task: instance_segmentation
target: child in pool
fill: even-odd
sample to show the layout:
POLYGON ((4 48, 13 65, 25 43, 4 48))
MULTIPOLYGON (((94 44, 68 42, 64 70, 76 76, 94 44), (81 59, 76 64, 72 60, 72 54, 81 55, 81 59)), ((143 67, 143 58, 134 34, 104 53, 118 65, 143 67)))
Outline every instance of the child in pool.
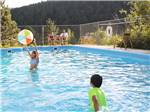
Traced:
POLYGON ((30 52, 27 48, 27 51, 31 59, 30 64, 30 70, 32 70, 36 68, 37 68, 39 61, 39 54, 37 49, 36 46, 35 39, 34 41, 35 49, 37 50, 33 51, 32 52, 31 54, 30 52))
POLYGON ((96 112, 100 111, 104 112, 108 112, 106 98, 105 99, 105 95, 104 93, 100 87, 101 87, 103 78, 99 75, 97 74, 96 74, 92 76, 91 79, 90 83, 92 87, 89 91, 88 93, 89 97, 90 105, 90 109, 92 112, 96 112))

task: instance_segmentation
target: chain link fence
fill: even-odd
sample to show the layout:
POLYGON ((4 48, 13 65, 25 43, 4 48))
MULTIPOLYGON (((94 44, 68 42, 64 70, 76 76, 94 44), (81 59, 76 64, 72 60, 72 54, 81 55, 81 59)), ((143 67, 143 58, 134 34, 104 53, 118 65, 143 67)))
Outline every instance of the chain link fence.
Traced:
MULTIPOLYGON (((48 35, 46 29, 46 25, 21 25, 23 26, 18 26, 20 30, 24 29, 28 29, 31 30, 34 35, 35 40, 36 38, 37 45, 48 45, 48 35)), ((80 36, 80 25, 57 25, 57 26, 59 29, 59 31, 57 35, 60 35, 63 31, 64 29, 67 33, 68 28, 69 29, 74 33, 75 38, 79 38, 80 36)))
POLYGON ((120 19, 118 19, 103 21, 95 22, 91 23, 83 24, 80 25, 80 37, 85 37, 86 35, 86 37, 92 33, 96 32, 98 29, 102 29, 100 30, 105 31, 109 36, 111 33, 111 37, 113 35, 123 35, 125 31, 125 29, 129 27, 129 23, 131 22, 126 22, 124 18, 120 19))
MULTIPOLYGON (((63 30, 67 31, 69 29, 74 33, 74 37, 79 39, 80 38, 82 38, 90 36, 90 34, 95 32, 100 28, 101 30, 107 32, 105 33, 112 36, 113 35, 123 35, 125 31, 125 29, 129 26, 129 22, 125 22, 125 20, 123 17, 122 19, 118 19, 112 20, 102 21, 90 23, 83 24, 77 25, 57 25, 57 26, 59 29, 59 31, 57 35, 60 35, 63 31, 63 30)), ((35 38, 36 38, 38 46, 39 45, 48 45, 48 35, 46 31, 46 25, 21 25, 23 26, 19 26, 20 30, 25 29, 25 28, 31 30, 33 33, 35 38)))

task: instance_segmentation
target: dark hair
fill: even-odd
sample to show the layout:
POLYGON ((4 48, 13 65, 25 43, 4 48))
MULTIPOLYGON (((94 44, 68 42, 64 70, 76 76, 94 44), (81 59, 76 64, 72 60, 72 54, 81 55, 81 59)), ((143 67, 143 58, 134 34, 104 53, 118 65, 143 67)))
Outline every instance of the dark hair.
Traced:
POLYGON ((91 80, 91 84, 95 87, 99 87, 97 88, 101 87, 102 81, 103 80, 102 76, 98 75, 99 74, 95 74, 93 76, 92 74, 91 80))
POLYGON ((36 54, 36 51, 32 51, 32 53, 36 54))
POLYGON ((57 50, 57 48, 54 48, 54 50, 57 50))
POLYGON ((13 51, 9 50, 8 49, 8 53, 11 53, 13 51))

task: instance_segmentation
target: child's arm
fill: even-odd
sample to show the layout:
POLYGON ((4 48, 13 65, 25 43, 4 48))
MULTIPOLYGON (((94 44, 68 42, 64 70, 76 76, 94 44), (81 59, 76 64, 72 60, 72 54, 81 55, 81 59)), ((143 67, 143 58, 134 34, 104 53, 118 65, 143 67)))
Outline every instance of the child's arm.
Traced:
POLYGON ((36 51, 37 53, 38 51, 38 50, 36 46, 37 46, 36 41, 36 39, 34 37, 33 43, 35 47, 36 51))
POLYGON ((31 56, 30 52, 27 47, 25 47, 25 48, 31 58, 31 56))
POLYGON ((33 43, 34 44, 36 52, 36 58, 39 58, 39 55, 38 50, 36 46, 37 46, 35 37, 33 43))
POLYGON ((99 111, 99 106, 98 102, 95 95, 94 97, 93 95, 92 99, 94 106, 95 112, 99 111))

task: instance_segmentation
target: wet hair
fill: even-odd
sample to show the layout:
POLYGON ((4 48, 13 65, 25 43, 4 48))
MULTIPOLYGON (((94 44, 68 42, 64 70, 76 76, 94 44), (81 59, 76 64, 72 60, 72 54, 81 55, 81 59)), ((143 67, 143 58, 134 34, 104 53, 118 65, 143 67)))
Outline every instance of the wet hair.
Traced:
POLYGON ((57 50, 57 48, 54 48, 54 50, 57 50))
POLYGON ((103 80, 102 76, 98 75, 99 74, 94 74, 93 76, 92 74, 91 80, 91 84, 95 87, 96 87, 100 88, 102 84, 102 80, 103 80))
POLYGON ((33 54, 36 54, 36 51, 32 51, 33 54))
POLYGON ((8 53, 11 53, 13 51, 9 50, 8 49, 8 53))

